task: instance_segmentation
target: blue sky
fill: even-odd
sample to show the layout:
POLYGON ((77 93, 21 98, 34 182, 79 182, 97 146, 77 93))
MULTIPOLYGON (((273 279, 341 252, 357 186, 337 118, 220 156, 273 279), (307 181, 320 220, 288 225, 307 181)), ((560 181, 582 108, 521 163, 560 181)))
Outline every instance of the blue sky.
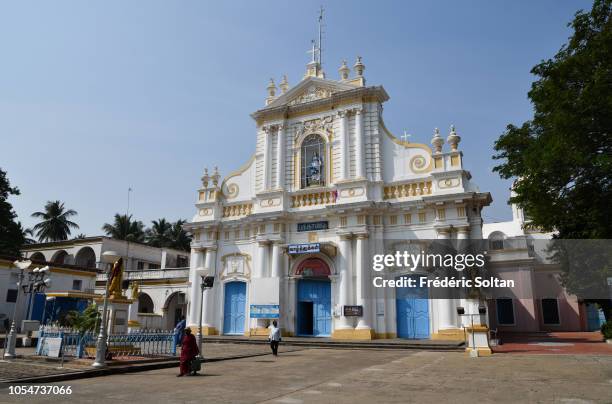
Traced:
MULTIPOLYGON (((131 212, 146 223, 161 217, 172 219, 191 218, 203 168, 218 165, 223 176, 246 163, 255 148, 255 125, 249 114, 263 106, 268 80, 287 74, 292 86, 302 78, 311 40, 316 34, 316 14, 321 1, 109 1, 88 2, 76 1, 17 1, 0 3, 0 166, 23 194, 11 200, 21 220, 28 227, 35 223, 29 214, 42 208, 47 200, 59 199, 78 212, 79 231, 91 235, 101 234, 100 226, 126 210, 128 186, 133 188, 131 212)), ((357 54, 363 56, 368 84, 384 86, 391 98, 385 105, 386 126, 397 136, 407 129, 412 141, 429 143, 434 126, 446 135, 452 123, 462 138, 465 165, 482 191, 490 191, 495 202, 483 212, 486 221, 506 220, 511 216, 507 202, 509 184, 493 173, 492 144, 509 122, 519 124, 531 117, 532 109, 526 95, 533 80, 530 69, 542 59, 552 57, 571 33, 566 25, 578 9, 590 9, 590 1, 326 1, 326 28, 324 43, 324 68, 329 78, 335 78, 343 57, 352 65, 357 54)))

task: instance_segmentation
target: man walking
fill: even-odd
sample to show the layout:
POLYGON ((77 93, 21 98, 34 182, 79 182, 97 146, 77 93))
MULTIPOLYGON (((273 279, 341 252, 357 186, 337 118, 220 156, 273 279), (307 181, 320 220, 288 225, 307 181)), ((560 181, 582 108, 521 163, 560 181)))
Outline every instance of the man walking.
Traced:
POLYGON ((274 320, 270 326, 269 340, 273 355, 278 357, 278 349, 279 343, 281 339, 280 329, 278 328, 278 324, 276 320, 274 320))

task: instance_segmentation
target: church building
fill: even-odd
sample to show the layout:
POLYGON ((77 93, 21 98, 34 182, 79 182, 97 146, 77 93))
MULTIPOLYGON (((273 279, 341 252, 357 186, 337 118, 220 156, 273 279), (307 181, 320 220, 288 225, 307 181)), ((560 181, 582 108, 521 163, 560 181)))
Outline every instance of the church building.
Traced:
MULTIPOLYGON (((458 298, 433 299, 426 288, 416 296, 391 289, 373 288, 372 256, 376 253, 396 251, 394 245, 424 239, 482 239, 481 209, 491 203, 491 194, 477 190, 470 173, 463 168, 463 155, 459 147, 461 138, 453 126, 444 136, 435 128, 430 146, 397 138, 384 126, 383 105, 390 98, 383 86, 366 84, 364 61, 359 56, 351 70, 344 61, 338 70, 338 79, 327 78, 322 69, 316 47, 302 80, 291 88, 285 76, 278 87, 270 80, 264 107, 251 114, 256 123, 254 155, 240 168, 222 179, 216 167, 212 172, 205 171, 197 194, 196 215, 184 228, 193 234, 187 324, 197 330, 200 313, 203 335, 267 335, 267 325, 276 318, 284 335, 360 339, 391 338, 464 339, 457 307, 466 304, 458 298), (203 276, 214 276, 214 286, 202 292, 200 286, 203 276)), ((402 271, 384 274, 390 279, 402 275, 402 271)))

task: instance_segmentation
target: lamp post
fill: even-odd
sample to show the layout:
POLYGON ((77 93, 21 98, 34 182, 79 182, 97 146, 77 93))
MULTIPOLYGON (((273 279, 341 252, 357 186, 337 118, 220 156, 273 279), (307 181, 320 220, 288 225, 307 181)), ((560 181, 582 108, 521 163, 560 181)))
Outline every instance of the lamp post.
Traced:
MULTIPOLYGON (((102 317, 96 347, 96 357, 94 362, 91 366, 101 368, 106 366, 105 359, 106 359, 107 343, 107 319, 108 297, 108 290, 110 274, 110 268, 107 268, 106 273, 106 278, 104 294, 102 317)), ((119 255, 112 251, 106 251, 102 255, 111 261, 119 255)))
POLYGON ((17 307, 19 304, 19 290, 23 281, 24 271, 33 263, 29 260, 25 260, 23 261, 15 261, 14 265, 21 270, 20 271, 19 279, 17 285, 17 294, 14 307, 11 328, 8 336, 6 342, 6 346, 7 348, 4 354, 4 358, 11 359, 16 358, 15 346, 16 348, 16 326, 15 319, 17 311, 17 307))
POLYGON ((201 285, 200 283, 201 291, 201 300, 199 317, 198 330, 196 337, 199 353, 200 358, 203 357, 202 352, 202 344, 203 340, 202 327, 202 320, 204 297, 204 291, 213 287, 214 281, 214 276, 209 276, 201 275, 201 285))

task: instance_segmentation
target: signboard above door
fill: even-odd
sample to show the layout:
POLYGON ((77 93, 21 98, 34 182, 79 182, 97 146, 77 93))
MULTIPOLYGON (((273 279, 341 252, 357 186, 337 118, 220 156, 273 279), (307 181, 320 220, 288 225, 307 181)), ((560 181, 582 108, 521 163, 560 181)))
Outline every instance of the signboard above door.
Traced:
POLYGON ((300 232, 305 232, 314 231, 325 230, 329 229, 329 222, 327 221, 319 221, 315 222, 311 222, 299 223, 297 225, 297 231, 300 232))
POLYGON ((308 243, 304 244, 292 244, 288 245, 288 254, 292 255, 301 254, 307 254, 316 253, 320 252, 320 243, 308 243))

